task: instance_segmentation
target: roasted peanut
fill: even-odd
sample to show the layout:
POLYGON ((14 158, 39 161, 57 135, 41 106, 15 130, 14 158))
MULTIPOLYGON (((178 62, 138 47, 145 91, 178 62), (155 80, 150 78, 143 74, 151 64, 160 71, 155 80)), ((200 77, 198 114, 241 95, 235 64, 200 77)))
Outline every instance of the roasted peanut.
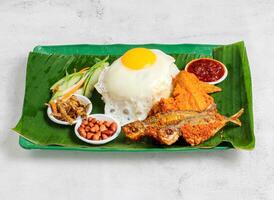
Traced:
POLYGON ((100 128, 97 123, 94 127, 96 132, 100 130, 100 128))
POLYGON ((90 131, 95 133, 96 131, 94 125, 90 130, 90 131))
POLYGON ((82 123, 78 129, 78 131, 81 136, 90 140, 104 140, 113 135, 117 130, 117 124, 114 122, 110 121, 96 120, 95 118, 89 117, 88 119, 84 119, 82 122, 82 123))
POLYGON ((78 130, 80 132, 85 130, 83 127, 79 127, 78 130))
POLYGON ((101 132, 107 130, 106 126, 103 124, 101 125, 100 126, 100 130, 101 132))
POLYGON ((81 124, 80 127, 85 128, 85 125, 83 124, 81 124))
POLYGON ((105 134, 101 134, 103 135, 101 136, 103 140, 108 138, 109 137, 105 134))
POLYGON ((105 121, 105 125, 106 127, 110 127, 112 123, 111 121, 105 121))
POLYGON ((80 132, 79 130, 79 134, 83 137, 85 138, 86 137, 86 133, 85 130, 81 130, 80 132))
POLYGON ((88 121, 87 120, 83 120, 82 124, 86 126, 87 124, 88 126, 88 121))
POLYGON ((93 140, 99 140, 101 135, 97 133, 95 135, 94 133, 93 140))
POLYGON ((115 131, 111 130, 109 130, 109 135, 111 136, 115 133, 116 129, 115 131))
POLYGON ((89 133, 88 131, 87 136, 86 138, 90 140, 90 138, 91 140, 94 134, 90 132, 89 133))
POLYGON ((101 133, 109 136, 111 135, 111 131, 110 130, 106 130, 101 133))
POLYGON ((113 122, 110 127, 110 131, 111 129, 114 133, 117 129, 117 124, 114 122, 113 122))

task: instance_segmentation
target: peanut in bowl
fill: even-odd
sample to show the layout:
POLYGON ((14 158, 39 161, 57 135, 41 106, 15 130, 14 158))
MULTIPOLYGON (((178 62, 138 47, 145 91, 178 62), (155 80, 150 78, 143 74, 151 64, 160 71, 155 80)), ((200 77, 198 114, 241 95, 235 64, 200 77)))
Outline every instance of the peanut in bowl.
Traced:
POLYGON ((104 144, 109 142, 113 140, 119 135, 121 131, 121 127, 118 121, 111 117, 107 115, 103 114, 95 114, 91 115, 88 115, 86 119, 82 119, 77 122, 74 130, 77 137, 81 140, 87 143, 97 145, 104 144))

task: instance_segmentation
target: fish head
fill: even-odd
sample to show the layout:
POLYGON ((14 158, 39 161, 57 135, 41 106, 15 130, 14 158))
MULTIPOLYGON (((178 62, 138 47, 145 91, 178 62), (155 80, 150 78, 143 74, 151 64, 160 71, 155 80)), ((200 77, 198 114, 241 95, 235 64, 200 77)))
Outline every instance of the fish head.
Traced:
POLYGON ((122 129, 126 136, 131 139, 133 140, 137 140, 145 134, 145 127, 143 122, 139 121, 135 121, 135 122, 130 123, 123 126, 122 129))

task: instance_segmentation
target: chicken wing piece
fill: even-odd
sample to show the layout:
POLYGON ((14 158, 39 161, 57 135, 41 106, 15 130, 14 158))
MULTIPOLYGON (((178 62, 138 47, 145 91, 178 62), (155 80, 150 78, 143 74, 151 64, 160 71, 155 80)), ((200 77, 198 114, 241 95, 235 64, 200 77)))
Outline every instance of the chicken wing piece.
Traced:
POLYGON ((156 113, 163 112, 182 110, 192 110, 201 112, 207 109, 210 105, 214 104, 214 98, 207 94, 221 91, 221 88, 201 81, 193 74, 183 70, 174 78, 173 83, 174 89, 172 93, 172 97, 166 98, 167 99, 162 99, 157 103, 153 106, 149 113, 149 116, 155 115, 156 113))
POLYGON ((207 93, 207 94, 216 92, 220 92, 222 89, 214 85, 206 83, 206 82, 201 81, 197 78, 195 74, 190 73, 184 70, 177 74, 173 82, 174 85, 179 85, 182 87, 185 85, 191 85, 195 87, 196 86, 198 87, 200 91, 207 93))

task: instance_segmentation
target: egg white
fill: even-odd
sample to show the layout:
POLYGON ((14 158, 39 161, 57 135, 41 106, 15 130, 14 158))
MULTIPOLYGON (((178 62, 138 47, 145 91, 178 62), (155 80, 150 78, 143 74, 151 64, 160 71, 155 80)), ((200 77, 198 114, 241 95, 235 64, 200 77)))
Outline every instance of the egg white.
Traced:
POLYGON ((170 95, 172 88, 172 79, 179 71, 177 67, 174 63, 175 59, 172 57, 159 50, 151 50, 156 56, 156 60, 154 64, 145 66, 145 67, 139 70, 135 70, 128 68, 121 63, 121 58, 119 58, 103 71, 100 76, 98 82, 95 87, 102 96, 105 103, 105 113, 115 118, 123 125, 136 120, 142 120, 146 118, 149 111, 154 104, 162 98, 166 98, 170 95))

